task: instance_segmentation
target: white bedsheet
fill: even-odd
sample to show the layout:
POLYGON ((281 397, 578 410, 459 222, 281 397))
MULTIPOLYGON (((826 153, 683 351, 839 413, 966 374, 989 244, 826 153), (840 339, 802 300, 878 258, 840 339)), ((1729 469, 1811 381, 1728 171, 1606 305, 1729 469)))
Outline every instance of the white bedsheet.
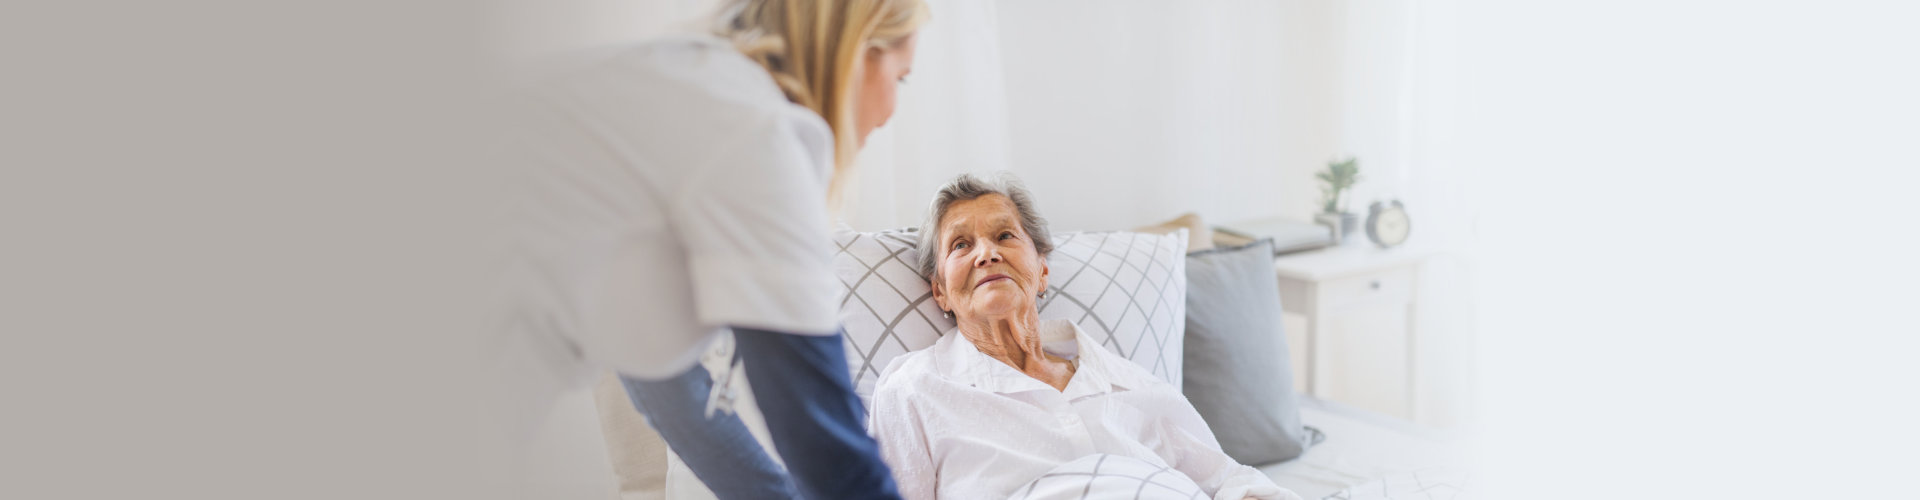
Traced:
MULTIPOLYGON (((1414 477, 1414 473, 1441 472, 1450 478, 1461 477, 1460 472, 1469 470, 1459 445, 1430 431, 1424 431, 1405 422, 1328 402, 1304 397, 1300 400, 1303 424, 1323 430, 1327 438, 1295 460, 1256 467, 1280 486, 1292 490, 1306 500, 1318 500, 1351 489, 1343 498, 1361 500, 1402 497, 1376 494, 1383 491, 1390 494, 1397 479, 1414 477)), ((683 500, 715 498, 676 457, 670 457, 666 498, 683 500)), ((1433 498, 1466 498, 1444 495, 1433 498)))
POLYGON ((1294 460, 1257 467, 1281 486, 1293 490, 1306 499, 1321 499, 1353 487, 1353 498, 1369 497, 1361 493, 1376 490, 1380 481, 1414 477, 1414 473, 1439 474, 1451 478, 1466 477, 1470 467, 1465 460, 1466 455, 1457 442, 1399 420, 1311 398, 1301 397, 1302 423, 1322 430, 1327 435, 1325 440, 1294 460))

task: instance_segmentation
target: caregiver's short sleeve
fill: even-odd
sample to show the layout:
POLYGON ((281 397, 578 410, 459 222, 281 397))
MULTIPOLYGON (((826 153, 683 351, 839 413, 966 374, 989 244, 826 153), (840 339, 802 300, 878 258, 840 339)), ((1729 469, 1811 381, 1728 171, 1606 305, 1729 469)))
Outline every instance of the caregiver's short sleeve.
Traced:
POLYGON ((515 120, 527 143, 526 169, 515 186, 515 325, 544 349, 555 371, 582 380, 601 368, 650 379, 674 375, 692 366, 705 344, 730 325, 817 335, 838 330, 826 191, 831 169, 831 133, 819 115, 788 101, 766 71, 721 40, 713 37, 682 37, 572 55, 530 87, 524 116, 515 120))
POLYGON ((813 116, 784 113, 779 118, 763 121, 764 130, 750 131, 745 136, 763 139, 730 150, 691 178, 684 191, 672 195, 669 218, 688 255, 696 313, 702 324, 741 326, 796 333, 831 334, 837 330, 836 285, 832 274, 830 228, 825 196, 827 186, 820 169, 831 159, 826 124, 813 116))

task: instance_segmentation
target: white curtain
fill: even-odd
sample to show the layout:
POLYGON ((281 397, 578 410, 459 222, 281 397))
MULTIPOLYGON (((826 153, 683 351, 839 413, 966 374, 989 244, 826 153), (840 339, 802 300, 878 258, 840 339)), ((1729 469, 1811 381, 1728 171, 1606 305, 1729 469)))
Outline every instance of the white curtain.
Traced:
MULTIPOLYGON (((1281 70, 1291 60, 1281 55, 1282 6, 1271 2, 1196 3, 1142 2, 1012 2, 935 0, 935 19, 923 35, 913 83, 903 91, 900 116, 872 142, 862 157, 859 203, 848 207, 847 221, 858 229, 874 229, 919 223, 932 190, 957 173, 1013 170, 1035 190, 1042 211, 1062 229, 1110 229, 1141 224, 1193 210, 1244 215, 1278 212, 1282 158, 1288 154, 1324 156, 1323 148, 1293 147, 1316 141, 1312 133, 1288 135, 1287 125, 1311 120, 1284 116, 1289 94, 1281 70)), ((1295 126, 1293 132, 1326 129, 1318 126, 1295 126)))
POLYGON ((1115 229, 1142 225, 1194 210, 1215 223, 1278 215, 1306 220, 1319 207, 1311 173, 1337 156, 1360 156, 1367 180, 1357 188, 1350 208, 1362 212, 1373 199, 1404 199, 1426 230, 1445 218, 1461 218, 1433 206, 1450 190, 1443 149, 1448 54, 1434 8, 1409 0, 1355 3, 1314 1, 1222 1, 1218 2, 933 0, 934 20, 922 33, 918 58, 893 123, 877 132, 860 158, 859 181, 841 214, 855 229, 872 230, 920 223, 927 200, 940 183, 961 172, 1014 171, 1035 191, 1042 212, 1063 230, 1115 229))

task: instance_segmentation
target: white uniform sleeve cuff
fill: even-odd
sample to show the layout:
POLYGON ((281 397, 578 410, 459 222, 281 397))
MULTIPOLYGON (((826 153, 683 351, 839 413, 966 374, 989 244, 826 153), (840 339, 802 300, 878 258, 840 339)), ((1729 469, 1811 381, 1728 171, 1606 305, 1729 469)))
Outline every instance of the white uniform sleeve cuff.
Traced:
POLYGON ((821 266, 784 265, 735 259, 696 256, 690 259, 697 318, 700 323, 717 326, 742 326, 781 332, 816 335, 830 335, 838 332, 837 308, 834 301, 840 290, 833 275, 821 266))

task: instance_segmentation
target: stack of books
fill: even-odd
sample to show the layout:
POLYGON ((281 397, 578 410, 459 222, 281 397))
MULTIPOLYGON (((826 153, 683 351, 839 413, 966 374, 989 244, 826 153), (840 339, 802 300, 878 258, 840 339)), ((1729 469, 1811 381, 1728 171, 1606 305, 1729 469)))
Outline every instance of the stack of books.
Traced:
POLYGON ((1236 246, 1267 238, 1273 238, 1276 255, 1319 249, 1333 245, 1334 241, 1331 227, 1324 225, 1282 217, 1270 217, 1214 226, 1214 239, 1216 246, 1236 246))

